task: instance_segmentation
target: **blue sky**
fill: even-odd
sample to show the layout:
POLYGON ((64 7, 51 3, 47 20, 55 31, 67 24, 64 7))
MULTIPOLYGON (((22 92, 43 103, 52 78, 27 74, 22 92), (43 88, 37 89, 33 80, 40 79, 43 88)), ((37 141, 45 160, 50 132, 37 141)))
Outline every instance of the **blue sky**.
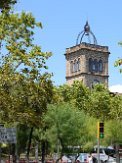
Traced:
POLYGON ((88 20, 92 31, 96 37, 99 45, 108 46, 110 51, 109 62, 109 87, 117 85, 122 85, 122 74, 119 73, 119 68, 115 68, 114 65, 115 60, 122 57, 122 47, 118 45, 118 42, 122 40, 122 1, 120 0, 114 1, 116 0, 57 0, 19 0, 19 1, 15 8, 15 11, 18 12, 25 10, 28 12, 32 12, 37 21, 42 21, 43 29, 39 31, 36 31, 35 42, 41 46, 43 51, 52 51, 53 55, 48 62, 49 72, 52 72, 54 75, 52 79, 55 85, 60 85, 66 82, 65 78, 65 74, 66 68, 64 55, 66 48, 71 47, 75 45, 78 34, 82 31, 87 20, 88 20))

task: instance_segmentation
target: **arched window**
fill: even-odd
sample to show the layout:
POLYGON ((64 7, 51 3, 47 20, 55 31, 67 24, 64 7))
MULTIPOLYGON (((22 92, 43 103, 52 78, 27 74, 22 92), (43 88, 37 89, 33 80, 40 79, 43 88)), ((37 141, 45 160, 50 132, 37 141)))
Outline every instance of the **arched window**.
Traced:
POLYGON ((77 72, 77 61, 75 59, 73 66, 74 65, 73 67, 75 68, 73 68, 74 72, 77 72))
POLYGON ((94 59, 94 60, 91 58, 89 58, 89 71, 92 72, 98 72, 99 70, 99 64, 97 60, 98 59, 94 59))
POLYGON ((78 58, 77 65, 77 71, 80 71, 80 58, 78 58))
POLYGON ((89 71, 92 72, 92 62, 93 62, 91 57, 90 59, 89 57, 89 71))
POLYGON ((95 72, 98 72, 98 63, 96 58, 94 61, 95 68, 95 72))
POLYGON ((79 71, 80 71, 80 58, 76 59, 78 60, 74 59, 76 60, 70 62, 70 72, 73 73, 79 71))
POLYGON ((73 61, 71 61, 70 64, 70 72, 73 73, 73 61))
POLYGON ((99 62, 99 71, 102 72, 103 70, 103 63, 101 59, 99 62))
POLYGON ((95 61, 92 61, 92 71, 95 71, 96 69, 95 65, 95 61))

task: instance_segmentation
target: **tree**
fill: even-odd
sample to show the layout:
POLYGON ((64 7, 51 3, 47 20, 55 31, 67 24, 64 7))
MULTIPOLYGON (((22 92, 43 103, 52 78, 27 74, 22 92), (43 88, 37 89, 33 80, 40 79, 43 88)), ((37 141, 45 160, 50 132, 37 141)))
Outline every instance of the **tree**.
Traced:
MULTIPOLYGON (((42 52, 40 46, 35 45, 32 43, 34 32, 33 33, 33 28, 37 27, 41 27, 41 23, 36 23, 35 18, 29 13, 27 14, 23 12, 19 15, 20 14, 10 14, 8 15, 5 11, 4 13, 0 15, 1 24, 0 28, 1 30, 0 35, 1 33, 1 61, 1 71, 0 69, 1 77, 1 86, 7 87, 6 88, 6 90, 12 93, 13 97, 19 98, 16 100, 18 100, 24 104, 26 103, 30 104, 32 109, 33 108, 38 109, 38 103, 40 107, 43 111, 45 103, 48 101, 47 98, 51 99, 52 94, 51 90, 52 86, 50 78, 50 74, 46 73, 42 73, 43 69, 47 69, 46 62, 46 61, 51 55, 51 53, 47 53, 42 52), (51 96, 47 96, 47 93, 49 93, 51 96), (15 91, 11 91, 14 87, 15 91), (50 91, 49 89, 50 86, 50 91)), ((28 108, 27 106, 26 109, 28 108)))
POLYGON ((89 88, 88 88, 84 85, 83 85, 82 81, 74 81, 74 82, 71 88, 71 99, 73 104, 74 102, 74 105, 80 110, 84 110, 82 111, 86 112, 88 106, 87 103, 88 105, 90 91, 89 88))
POLYGON ((3 10, 8 10, 9 11, 11 9, 12 5, 13 5, 18 2, 16 1, 18 0, 1 0, 0 3, 0 8, 3 13, 5 11, 3 10))
POLYGON ((68 102, 72 99, 71 90, 72 87, 66 84, 62 84, 64 85, 60 85, 59 87, 56 87, 56 91, 55 94, 59 97, 58 100, 59 98, 58 102, 68 102))
POLYGON ((79 111, 71 106, 70 104, 66 103, 59 103, 61 104, 50 105, 47 113, 45 117, 45 121, 47 125, 46 135, 47 139, 51 144, 53 149, 57 149, 57 151, 59 147, 62 155, 64 152, 67 146, 74 146, 81 145, 84 137, 85 137, 86 133, 86 127, 85 114, 84 116, 83 112, 79 111))
POLYGON ((112 97, 111 98, 111 107, 109 115, 110 115, 111 119, 119 121, 122 121, 122 98, 121 93, 120 95, 116 95, 112 97))
MULTIPOLYGON (((117 67, 122 65, 122 59, 120 58, 119 58, 115 61, 114 66, 117 67)), ((122 42, 121 40, 118 44, 121 46, 122 46, 122 42)), ((121 74, 122 70, 120 67, 120 72, 121 74)))
POLYGON ((89 107, 87 107, 87 113, 92 116, 103 121, 107 119, 108 119, 111 107, 111 100, 109 91, 102 85, 97 85, 93 88, 95 89, 92 89, 91 94, 89 97, 89 107))
POLYGON ((120 144, 118 143, 122 143, 122 122, 119 120, 110 120, 106 122, 105 127, 106 128, 105 133, 105 138, 108 144, 110 144, 115 145, 116 143, 120 144))
POLYGON ((18 125, 17 128, 17 153, 19 157, 21 153, 24 153, 27 146, 29 131, 30 133, 30 129, 26 124, 24 125, 18 125))
POLYGON ((59 87, 58 87, 57 91, 59 96, 61 97, 59 98, 63 100, 62 101, 71 103, 73 105, 79 109, 85 111, 87 107, 86 103, 87 105, 88 103, 90 91, 87 87, 83 85, 82 81, 74 81, 74 83, 70 86, 65 84, 59 87))
POLYGON ((51 52, 42 52, 41 47, 33 43, 34 37, 34 28, 38 27, 42 28, 41 22, 36 22, 35 18, 33 17, 31 13, 27 13, 23 12, 20 14, 11 14, 5 9, 0 16, 0 54, 1 52, 0 61, 0 76, 1 80, 0 83, 1 95, 1 117, 2 121, 10 123, 11 122, 15 122, 23 124, 27 124, 27 126, 31 128, 30 132, 30 136, 28 148, 28 152, 27 153, 29 158, 29 151, 33 129, 33 127, 39 128, 38 127, 42 126, 42 120, 41 118, 43 114, 47 109, 47 104, 51 102, 53 95, 53 85, 51 79, 50 80, 51 74, 45 71, 47 70, 46 60, 51 56, 51 52), (7 117, 7 119, 4 118, 5 114, 7 117))
POLYGON ((86 119, 86 133, 87 133, 84 138, 84 140, 82 146, 83 144, 83 150, 90 153, 93 148, 93 145, 94 147, 97 143, 97 128, 96 130, 97 126, 97 119, 89 115, 90 116, 86 116, 85 121, 86 119))

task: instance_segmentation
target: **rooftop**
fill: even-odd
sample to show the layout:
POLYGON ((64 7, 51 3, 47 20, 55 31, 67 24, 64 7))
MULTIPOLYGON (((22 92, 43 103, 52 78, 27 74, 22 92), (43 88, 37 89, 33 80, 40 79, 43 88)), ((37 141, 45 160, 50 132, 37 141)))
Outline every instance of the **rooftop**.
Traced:
POLYGON ((104 46, 93 44, 82 42, 82 43, 72 47, 68 48, 66 48, 66 54, 71 53, 77 51, 81 49, 85 49, 90 50, 102 52, 110 53, 108 49, 108 46, 104 46))

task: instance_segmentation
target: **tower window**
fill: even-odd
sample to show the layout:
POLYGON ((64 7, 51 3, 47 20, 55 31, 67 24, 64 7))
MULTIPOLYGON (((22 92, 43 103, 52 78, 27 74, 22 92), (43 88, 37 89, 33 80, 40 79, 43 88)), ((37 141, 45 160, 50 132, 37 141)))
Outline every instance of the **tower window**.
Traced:
POLYGON ((70 72, 72 73, 80 71, 80 59, 79 57, 77 61, 75 58, 74 63, 72 60, 70 63, 70 72))
POLYGON ((92 63, 92 71, 96 71, 95 62, 94 60, 92 63))
POLYGON ((98 72, 98 63, 96 58, 94 61, 95 68, 95 72, 98 72))
POLYGON ((73 72, 73 61, 71 61, 70 64, 70 70, 72 74, 73 72))
POLYGON ((99 62, 99 71, 102 72, 103 70, 103 64, 101 59, 99 62))
POLYGON ((91 57, 90 59, 89 57, 89 70, 91 73, 92 69, 92 62, 93 62, 91 57))
POLYGON ((74 64, 74 72, 77 72, 77 61, 75 59, 74 64))
POLYGON ((77 62, 77 71, 80 71, 80 57, 77 62))
POLYGON ((103 64, 102 60, 98 60, 100 61, 98 63, 97 59, 95 59, 94 60, 91 58, 89 58, 89 71, 92 72, 102 72, 103 70, 103 64))

